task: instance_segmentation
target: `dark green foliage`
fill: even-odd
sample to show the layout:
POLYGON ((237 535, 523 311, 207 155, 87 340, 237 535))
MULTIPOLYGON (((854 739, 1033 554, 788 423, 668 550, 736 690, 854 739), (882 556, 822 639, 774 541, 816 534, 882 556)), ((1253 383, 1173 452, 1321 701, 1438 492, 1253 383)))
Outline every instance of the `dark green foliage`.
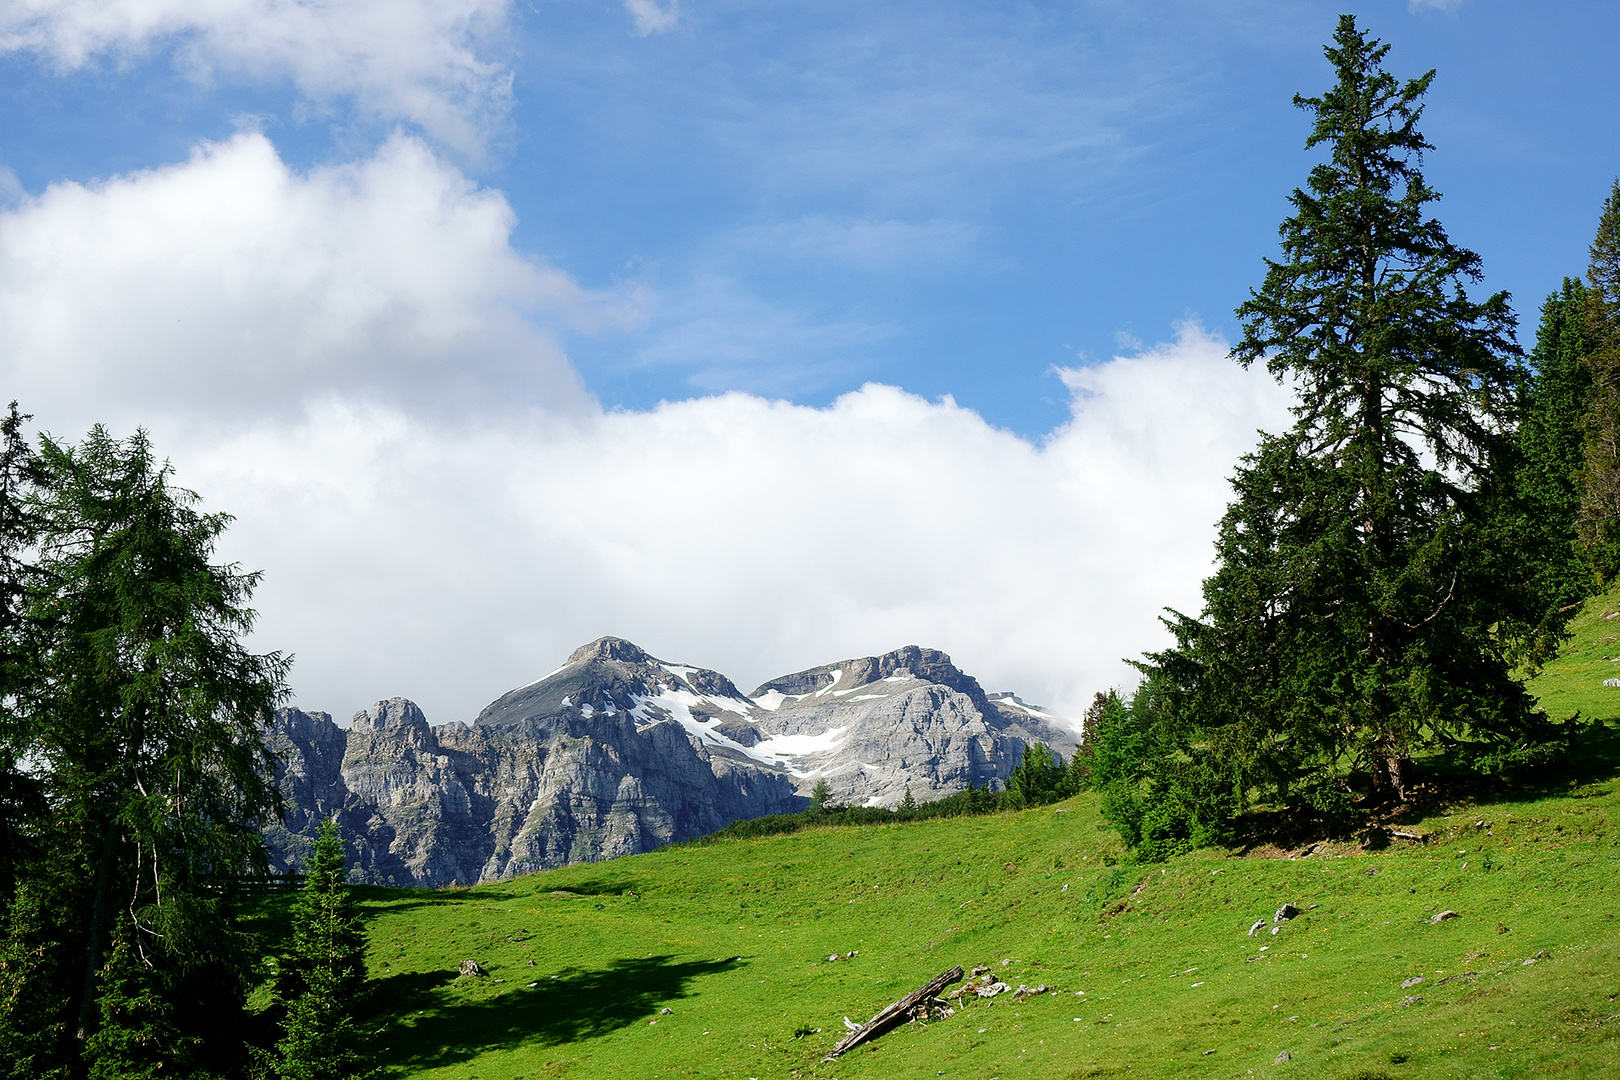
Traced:
POLYGON ((238 877, 264 866, 259 823, 278 808, 262 733, 282 693, 287 661, 277 654, 253 655, 240 644, 254 621, 246 602, 258 576, 209 561, 227 516, 200 513, 195 494, 173 486, 143 432, 121 442, 98 427, 78 446, 42 437, 34 454, 21 437, 22 418, 14 405, 0 429, 0 827, 0 904, 9 928, 3 975, 10 990, 0 1017, 0 1044, 33 1075, 136 1075, 162 1058, 164 1075, 175 1075, 182 1056, 217 1074, 239 1064, 245 999, 258 954, 235 925, 234 898, 238 877), (117 912, 127 918, 117 953, 108 952, 117 912))
POLYGON ((285 1009, 284 1034, 268 1063, 282 1080, 350 1080, 365 1073, 356 1049, 357 1035, 352 1011, 365 983, 364 936, 355 901, 346 882, 343 843, 335 823, 327 821, 320 826, 305 881, 292 910, 293 934, 290 950, 278 966, 276 996, 285 1009))
POLYGON ((321 971, 336 993, 347 999, 358 995, 365 981, 364 934, 355 900, 347 883, 344 845, 336 823, 327 820, 319 826, 305 878, 291 911, 293 936, 290 953, 279 962, 277 991, 286 1001, 301 994, 314 982, 314 972, 321 971))
POLYGON ((970 787, 965 790, 929 802, 917 802, 913 808, 855 807, 827 806, 819 810, 814 808, 795 814, 770 815, 737 821, 718 831, 689 842, 699 846, 739 839, 790 834, 811 826, 868 826, 994 813, 1006 809, 1020 809, 1023 804, 1012 805, 1005 792, 995 792, 986 787, 970 787))
POLYGON ((908 784, 904 791, 903 797, 899 805, 898 809, 902 811, 908 811, 915 810, 918 805, 908 784))
POLYGON ((110 912, 116 907, 136 913, 143 954, 162 940, 164 951, 187 960, 236 953, 227 896, 238 874, 264 866, 258 820, 277 808, 270 761, 260 735, 282 692, 285 659, 251 654, 240 643, 254 621, 245 603, 258 577, 208 560, 229 517, 198 512, 196 495, 171 485, 169 468, 156 462, 144 432, 119 442, 98 426, 79 447, 41 439, 42 480, 32 501, 43 543, 30 605, 27 649, 34 676, 23 688, 19 704, 31 727, 29 750, 43 764, 54 829, 44 840, 65 872, 77 920, 69 935, 85 967, 79 1028, 93 1027, 91 978, 99 966, 110 912))
POLYGON ((35 838, 27 823, 45 816, 43 796, 38 779, 18 767, 28 740, 24 721, 17 711, 17 696, 29 674, 23 640, 24 614, 28 591, 36 576, 27 555, 37 535, 36 519, 26 499, 39 479, 39 463, 24 437, 23 426, 28 419, 13 400, 0 424, 0 911, 13 893, 20 868, 38 854, 35 838))
POLYGON ((159 974, 140 953, 135 931, 127 917, 120 919, 106 963, 99 974, 97 1001, 101 1022, 86 1043, 84 1054, 90 1080, 150 1080, 188 1075, 192 1070, 201 1039, 184 1034, 175 1022, 175 1012, 159 974))
POLYGON ((1601 214, 1597 234, 1590 248, 1590 260, 1587 275, 1587 336, 1590 347, 1584 358, 1592 380, 1591 404, 1584 420, 1584 471, 1579 533, 1588 559, 1606 584, 1620 575, 1620 180, 1615 181, 1601 214))
POLYGON ((1186 740, 1190 730, 1178 725, 1162 674, 1150 669, 1128 705, 1110 692, 1097 716, 1092 763, 1092 782, 1102 796, 1101 811, 1141 861, 1160 861, 1192 849, 1221 842, 1229 837, 1229 819, 1237 811, 1237 794, 1231 773, 1223 772, 1214 758, 1186 740))
POLYGON ((818 779, 812 790, 810 798, 810 810, 816 812, 826 809, 828 800, 831 796, 831 788, 826 779, 818 779))
POLYGON ((1150 751, 1150 729, 1145 725, 1149 715, 1148 710, 1133 713, 1113 690, 1104 695, 1099 692, 1087 717, 1085 745, 1088 749, 1092 783, 1097 790, 1106 790, 1120 783, 1134 783, 1139 780, 1150 751))
POLYGON ((63 987, 68 980, 62 969, 63 954, 58 942, 51 936, 48 901, 39 887, 26 883, 13 895, 5 920, 5 938, 0 944, 0 1080, 62 1080, 70 1074, 66 1063, 70 1000, 63 987))
POLYGON ((1522 503, 1522 527, 1514 546, 1532 564, 1538 590, 1553 609, 1574 603, 1591 593, 1598 583, 1577 539, 1585 453, 1583 427, 1591 396, 1591 376, 1583 360, 1591 350, 1587 314, 1590 294, 1578 280, 1565 278, 1560 290, 1549 296, 1543 305, 1536 343, 1531 355, 1531 376, 1523 396, 1517 439, 1518 456, 1517 493, 1522 503))
POLYGON ((1220 525, 1216 573, 1205 582, 1203 615, 1170 619, 1177 647, 1150 657, 1151 676, 1165 698, 1155 723, 1157 764, 1142 781, 1141 843, 1195 844, 1251 795, 1336 819, 1361 795, 1404 798, 1412 755, 1466 741, 1497 748, 1549 740, 1512 668, 1539 663, 1556 644, 1565 614, 1550 609, 1526 560, 1513 549, 1512 432, 1523 375, 1506 293, 1474 301, 1465 287, 1480 278, 1479 256, 1453 245, 1425 208, 1437 197, 1418 168, 1429 145, 1417 128, 1432 73, 1402 84, 1380 67, 1389 47, 1367 38, 1346 15, 1327 51, 1338 83, 1320 98, 1295 98, 1316 120, 1306 146, 1330 151, 1291 198, 1295 213, 1281 225, 1282 255, 1238 313, 1245 331, 1232 356, 1246 366, 1258 361, 1295 389, 1294 424, 1284 435, 1265 435, 1233 477, 1235 497, 1220 525))
POLYGON ((1006 804, 1008 808, 1035 806, 1061 799, 1070 794, 1067 783, 1068 771, 1062 758, 1041 744, 1026 744, 1021 761, 1008 779, 1006 793, 1006 804))

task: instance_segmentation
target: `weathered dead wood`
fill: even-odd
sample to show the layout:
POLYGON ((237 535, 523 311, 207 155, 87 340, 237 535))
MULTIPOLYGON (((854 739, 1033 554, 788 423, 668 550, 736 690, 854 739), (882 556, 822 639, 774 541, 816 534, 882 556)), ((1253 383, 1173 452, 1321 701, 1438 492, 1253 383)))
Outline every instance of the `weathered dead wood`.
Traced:
POLYGON ((822 1060, 831 1061, 851 1049, 880 1035, 899 1022, 920 1005, 928 1006, 945 987, 964 978, 963 968, 956 966, 937 976, 912 993, 887 1006, 864 1025, 850 1033, 833 1048, 822 1060))

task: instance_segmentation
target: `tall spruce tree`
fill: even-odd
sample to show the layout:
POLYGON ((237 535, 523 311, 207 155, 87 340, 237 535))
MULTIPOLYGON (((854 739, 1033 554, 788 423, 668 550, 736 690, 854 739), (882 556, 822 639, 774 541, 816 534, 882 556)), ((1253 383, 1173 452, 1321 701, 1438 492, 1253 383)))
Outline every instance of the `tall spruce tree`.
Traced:
POLYGON ((1516 488, 1523 507, 1517 549, 1531 562, 1541 594, 1559 608, 1578 602, 1593 591, 1596 581, 1578 537, 1585 455, 1583 428, 1591 402, 1591 378, 1585 359, 1591 351, 1588 317, 1589 291, 1576 279, 1568 278, 1543 304, 1536 342, 1531 354, 1531 375, 1523 397, 1517 440, 1519 459, 1516 488))
POLYGON ((10 899, 5 921, 5 936, 0 942, 0 1080, 67 1080, 72 1075, 71 1058, 65 1052, 71 998, 65 987, 63 951, 53 935, 48 898, 41 887, 25 881, 10 899))
POLYGON ((364 933, 346 878, 343 841, 334 822, 328 820, 320 825, 305 882, 292 911, 293 935, 290 951, 279 963, 276 995, 285 1009, 284 1033, 269 1064, 282 1080, 353 1080, 364 1073, 356 1048, 355 1005, 365 982, 364 933))
POLYGON ((15 400, 0 420, 0 915, 6 911, 15 892, 20 869, 38 854, 38 830, 34 825, 46 815, 42 787, 37 777, 20 765, 30 741, 29 726, 18 710, 20 690, 31 674, 24 646, 24 612, 30 587, 36 578, 29 554, 37 537, 37 522, 28 502, 40 479, 39 463, 24 434, 24 424, 30 417, 21 413, 15 400))
POLYGON ((1580 511, 1580 536, 1587 558, 1605 584, 1620 575, 1620 180, 1615 181, 1601 214, 1597 234, 1591 246, 1587 282, 1587 367, 1592 380, 1591 401, 1584 427, 1585 470, 1580 511))
POLYGON ((1404 796, 1412 754, 1462 739, 1492 756, 1533 753, 1539 736, 1527 694, 1510 672, 1516 662, 1536 662, 1557 638, 1555 622, 1512 546, 1503 483, 1522 368, 1506 293, 1475 301, 1465 287, 1480 278, 1480 257, 1453 244, 1426 208, 1438 197, 1419 169, 1429 145, 1418 128, 1433 72, 1401 83, 1381 67, 1389 49, 1344 15, 1326 52, 1338 79, 1323 96, 1294 98, 1315 120, 1306 146, 1328 151, 1290 198, 1294 211, 1280 226, 1282 257, 1269 263, 1264 282, 1237 311, 1245 331, 1232 356, 1245 367, 1258 361, 1295 392, 1294 425, 1281 435, 1265 435, 1234 476, 1235 497, 1219 527, 1216 573, 1205 582, 1202 617, 1171 614, 1178 647, 1149 658, 1167 688, 1163 736, 1198 778, 1197 804, 1248 793, 1282 801, 1306 800, 1330 815, 1348 810, 1358 771, 1383 795, 1404 796))
POLYGON ((231 914, 232 888, 241 873, 264 866, 259 820, 276 806, 272 764, 262 738, 271 710, 284 692, 285 657, 250 653, 241 642, 254 618, 246 603, 258 576, 211 562, 214 543, 230 518, 197 510, 197 496, 171 484, 169 467, 156 461, 144 431, 120 441, 98 427, 78 446, 41 438, 38 479, 27 500, 38 545, 22 628, 23 678, 15 688, 15 716, 49 810, 34 833, 41 853, 29 876, 51 901, 39 936, 51 941, 59 961, 40 1000, 72 1000, 67 1030, 78 1037, 57 1049, 56 1063, 81 1056, 102 1019, 97 1000, 115 912, 131 918, 125 947, 161 975, 176 1025, 188 1035, 208 1034, 208 1065, 231 1060, 232 1022, 240 1023, 253 958, 231 914))
POLYGON ((182 1032, 175 1022, 175 1007, 169 998, 161 974, 141 955, 133 923, 125 916, 119 920, 105 965, 100 974, 98 994, 99 1024, 87 1043, 84 1055, 88 1068, 88 1080, 165 1080, 170 1077, 185 1077, 193 1072, 201 1038, 182 1032))

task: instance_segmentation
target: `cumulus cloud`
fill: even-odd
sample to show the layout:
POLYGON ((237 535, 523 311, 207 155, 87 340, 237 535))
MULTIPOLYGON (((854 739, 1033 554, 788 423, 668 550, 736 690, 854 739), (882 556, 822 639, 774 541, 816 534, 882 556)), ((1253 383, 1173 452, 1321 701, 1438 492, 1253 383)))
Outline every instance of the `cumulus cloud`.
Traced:
POLYGON ((646 36, 667 31, 673 28, 677 21, 679 13, 679 0, 669 0, 661 6, 656 0, 624 0, 625 9, 631 16, 638 35, 646 36))
POLYGON ((0 373, 13 394, 72 404, 71 423, 179 410, 228 415, 291 408, 330 392, 421 405, 516 403, 555 409, 587 407, 579 379, 543 325, 596 329, 635 317, 635 291, 596 294, 510 248, 513 212, 501 194, 478 188, 412 138, 395 136, 364 161, 299 173, 287 168, 264 136, 245 132, 226 143, 203 145, 184 163, 92 184, 60 183, 0 215, 0 318, 9 330, 0 345, 0 373))
POLYGON ((710 665, 748 684, 798 668, 915 643, 944 649, 993 689, 1014 689, 1074 715, 1093 691, 1130 679, 1122 658, 1164 643, 1155 615, 1166 604, 1194 610, 1232 464, 1261 427, 1284 423, 1282 392, 1262 374, 1236 368, 1222 343, 1189 324, 1172 343, 1059 374, 1072 394, 1070 421, 1038 443, 995 428, 970 409, 871 384, 818 409, 736 392, 637 411, 601 411, 543 327, 625 325, 644 306, 635 293, 593 293, 511 249, 512 210, 408 137, 396 137, 365 161, 302 173, 288 169, 260 134, 202 147, 185 163, 89 185, 57 184, 0 215, 0 379, 45 428, 67 436, 102 418, 124 433, 140 421, 210 507, 238 515, 221 554, 265 571, 258 644, 295 652, 298 701, 342 715, 382 695, 411 695, 438 721, 469 717, 496 694, 552 669, 573 646, 602 634, 623 635, 668 658, 710 665))
POLYGON ((463 150, 476 151, 491 127, 505 115, 511 96, 511 75, 502 65, 484 58, 479 51, 507 21, 510 0, 215 0, 209 3, 174 0, 14 0, 0 5, 0 52, 33 52, 66 70, 78 69, 102 57, 123 62, 171 47, 178 67, 202 82, 220 75, 257 80, 288 78, 311 101, 351 100, 365 113, 386 122, 407 121, 463 150))
POLYGON ((469 719, 484 702, 555 667, 572 647, 604 633, 628 637, 668 659, 714 666, 747 684, 810 665, 916 643, 945 649, 992 689, 1011 689, 1077 715, 1093 691, 1131 680, 1122 658, 1165 643, 1155 617, 1164 604, 1195 611, 1232 465, 1260 426, 1284 423, 1282 392, 1266 378, 1230 363, 1223 344, 1189 325, 1172 344, 1063 374, 1074 393, 1072 420, 1039 445, 988 425, 972 410, 872 384, 818 409, 736 393, 663 405, 656 409, 472 427, 429 423, 398 410, 327 402, 293 425, 261 423, 224 439, 167 435, 183 480, 240 517, 228 540, 230 555, 269 570, 260 597, 262 643, 296 650, 299 701, 343 715, 378 696, 414 696, 435 720, 469 719))

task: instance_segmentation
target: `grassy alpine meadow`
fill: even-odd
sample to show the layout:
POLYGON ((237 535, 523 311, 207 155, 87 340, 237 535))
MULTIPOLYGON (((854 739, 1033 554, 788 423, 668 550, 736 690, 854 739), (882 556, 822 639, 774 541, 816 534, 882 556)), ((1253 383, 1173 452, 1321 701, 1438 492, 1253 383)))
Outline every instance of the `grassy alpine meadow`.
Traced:
MULTIPOLYGON (((372 990, 366 1055, 389 1076, 460 1080, 700 1077, 968 1078, 1191 1077, 1459 1077, 1620 1076, 1620 829, 1620 725, 1595 728, 1568 769, 1528 785, 1492 784, 1419 807, 1397 826, 1428 841, 1339 842, 1199 852, 1162 865, 1131 865, 1091 796, 1022 812, 874 827, 812 828, 791 835, 683 846, 600 864, 575 866, 487 887, 434 892, 364 889, 372 990), (829 1064, 820 1060, 845 1031, 948 967, 986 965, 1007 984, 1050 988, 1028 999, 962 997, 949 1019, 905 1025, 829 1064), (467 958, 483 967, 482 977, 458 974, 467 958), (1301 914, 1275 923, 1285 902, 1301 914)), ((1600 686, 1620 648, 1619 596, 1589 604, 1567 649, 1532 684, 1554 715, 1576 708, 1603 721, 1620 717, 1620 690, 1600 686)))

